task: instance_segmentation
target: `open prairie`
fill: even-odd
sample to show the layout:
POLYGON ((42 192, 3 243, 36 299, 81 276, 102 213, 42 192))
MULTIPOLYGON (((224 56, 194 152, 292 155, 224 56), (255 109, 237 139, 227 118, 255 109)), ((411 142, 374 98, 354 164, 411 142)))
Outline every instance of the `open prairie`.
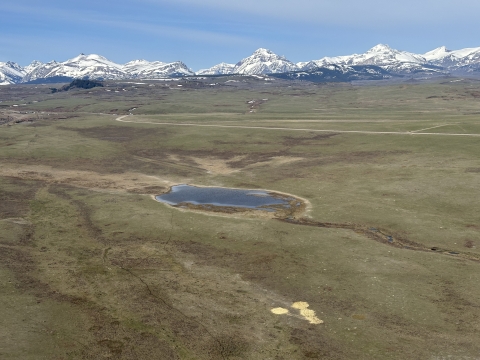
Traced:
POLYGON ((51 94, 46 85, 21 85, 0 87, 0 239, 0 359, 406 359, 480 359, 480 81, 448 78, 428 83, 315 84, 233 77, 171 81, 106 83, 106 87, 51 94), (269 190, 293 195, 306 201, 301 213, 286 218, 261 211, 223 213, 181 209, 159 203, 151 197, 166 192, 175 184, 269 190))

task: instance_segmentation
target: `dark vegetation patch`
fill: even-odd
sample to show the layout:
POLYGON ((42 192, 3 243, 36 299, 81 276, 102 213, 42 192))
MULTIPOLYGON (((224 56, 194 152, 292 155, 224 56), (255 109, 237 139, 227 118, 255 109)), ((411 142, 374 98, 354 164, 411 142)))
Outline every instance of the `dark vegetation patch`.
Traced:
POLYGON ((138 149, 132 150, 132 154, 147 160, 149 159, 159 163, 176 167, 180 170, 180 168, 183 168, 184 174, 188 174, 188 171, 192 171, 205 173, 205 169, 200 169, 197 163, 191 158, 202 158, 213 157, 218 159, 227 160, 239 155, 243 155, 243 153, 234 151, 217 148, 192 150, 173 148, 160 149, 156 148, 145 148, 143 149, 138 149), (170 155, 176 155, 181 161, 176 161, 168 160, 170 155))
POLYGON ((67 91, 78 88, 79 89, 91 89, 97 87, 101 87, 105 86, 101 82, 93 80, 89 80, 75 79, 69 84, 62 87, 58 89, 56 88, 52 88, 50 89, 52 93, 67 91))
POLYGON ((239 145, 243 147, 245 147, 253 145, 271 145, 271 143, 263 141, 248 141, 247 139, 244 141, 229 141, 217 140, 213 140, 211 143, 214 145, 239 145))
POLYGON ((189 157, 214 157, 220 159, 227 160, 239 155, 245 155, 241 150, 237 151, 223 149, 214 147, 209 149, 188 150, 184 149, 168 149, 171 153, 177 155, 186 159, 189 157))
POLYGON ((85 137, 116 142, 126 142, 136 140, 140 140, 144 138, 153 138, 158 139, 167 137, 169 134, 169 130, 153 128, 154 129, 122 126, 108 125, 104 126, 85 128, 73 128, 62 126, 56 127, 61 130, 74 131, 85 137))
MULTIPOLYGON (((2 247, 0 254, 0 264, 11 270, 15 277, 17 290, 35 296, 38 303, 47 300, 59 303, 65 303, 79 310, 88 317, 88 324, 79 319, 79 326, 86 335, 76 341, 81 345, 81 349, 69 354, 75 358, 89 360, 98 359, 100 354, 104 357, 126 360, 131 359, 179 359, 178 342, 193 353, 200 354, 201 358, 216 359, 224 359, 223 352, 234 355, 241 355, 248 347, 246 342, 235 336, 227 337, 225 347, 194 319, 190 318, 174 308, 165 294, 156 287, 150 287, 128 267, 139 264, 120 261, 122 256, 115 261, 103 260, 123 273, 131 280, 125 280, 128 286, 120 290, 123 298, 132 300, 124 303, 133 314, 140 314, 140 321, 126 320, 122 314, 112 314, 110 310, 88 296, 84 297, 68 295, 53 289, 47 284, 38 279, 36 267, 41 258, 37 256, 34 261, 29 252, 31 248, 21 248, 15 249, 2 247), (170 331, 176 344, 172 345, 169 335, 170 331), (86 342, 90 335, 94 338, 93 342, 86 342)), ((108 245, 110 239, 103 236, 100 230, 92 221, 92 209, 83 202, 73 199, 70 192, 75 189, 67 186, 49 187, 49 193, 67 201, 77 209, 76 221, 86 228, 90 236, 108 245)), ((91 266, 84 271, 77 271, 78 286, 90 282, 89 276, 107 275, 106 271, 96 271, 91 266)), ((75 250, 79 261, 96 258, 100 258, 101 254, 93 253, 79 243, 75 250), (82 258, 82 252, 88 253, 88 257, 82 258)), ((65 249, 55 249, 54 243, 51 248, 39 251, 58 251, 58 262, 54 265, 62 267, 62 253, 65 249)), ((100 270, 106 266, 100 264, 95 266, 100 270)), ((96 287, 94 280, 90 285, 96 287)), ((130 239, 137 242, 142 239, 130 239)))
POLYGON ((55 112, 47 115, 47 118, 44 119, 42 114, 40 117, 32 118, 33 121, 38 125, 39 121, 43 123, 44 122, 50 123, 54 121, 71 119, 80 118, 81 116, 77 114, 70 112, 63 112, 55 113, 55 112))
POLYGON ((480 231, 480 225, 474 224, 467 224, 466 227, 471 229, 478 230, 480 231))
POLYGON ((475 245, 474 241, 473 241, 469 239, 468 238, 465 242, 464 246, 467 248, 471 249, 475 247, 475 245))
MULTIPOLYGON (((173 348, 166 342, 155 335, 136 330, 127 324, 122 323, 108 313, 107 309, 84 298, 63 294, 53 289, 47 284, 35 278, 36 264, 25 250, 2 248, 0 255, 0 264, 10 270, 14 276, 17 291, 35 296, 38 304, 45 301, 68 304, 74 308, 78 309, 87 316, 90 326, 85 329, 85 338, 74 338, 77 345, 77 350, 72 349, 71 345, 66 347, 70 357, 85 360, 98 359, 100 354, 104 357, 111 357, 119 360, 140 359, 152 359, 161 356, 162 359, 178 359, 173 348), (94 337, 94 342, 85 342, 90 336, 94 337)), ((82 320, 73 317, 72 321, 80 321, 78 325, 81 328, 86 325, 82 320)), ((43 323, 29 323, 32 328, 43 327, 43 323)), ((67 338, 66 342, 71 342, 72 338, 67 338)), ((45 329, 56 333, 57 329, 53 330, 45 329)))
MULTIPOLYGON (((33 156, 29 156, 25 158, 16 158, 14 163, 28 165, 43 165, 64 170, 72 170, 91 171, 100 174, 121 174, 129 171, 140 172, 149 175, 154 175, 160 172, 167 175, 170 174, 182 176, 191 176, 192 171, 204 174, 206 171, 197 167, 190 167, 174 161, 166 161, 162 159, 167 158, 169 153, 165 152, 161 152, 164 156, 159 156, 158 159, 141 159, 129 154, 125 154, 103 159, 71 158, 67 159, 49 158, 40 159, 33 156)), ((5 157, 0 157, 0 161, 10 162, 13 159, 5 157)))
MULTIPOLYGON (((107 315, 105 310, 84 298, 63 294, 53 289, 47 284, 38 279, 36 267, 38 261, 34 261, 29 252, 32 248, 26 244, 19 243, 16 248, 8 247, 2 247, 0 254, 0 265, 4 268, 9 269, 14 276, 16 292, 26 293, 37 298, 37 304, 47 300, 56 303, 66 303, 80 310, 88 316, 89 320, 94 324, 89 330, 97 339, 96 343, 85 344, 82 338, 74 339, 78 350, 72 349, 72 345, 68 346, 69 355, 79 359, 96 359, 101 352, 106 353, 102 348, 105 344, 112 355, 116 355, 115 359, 125 359, 138 358, 145 350, 151 351, 150 355, 166 354, 165 359, 174 359, 173 352, 169 347, 155 339, 148 344, 144 343, 139 335, 127 328, 119 329, 115 324, 114 319, 107 315), (123 345, 127 339, 128 347, 123 345)), ((25 216, 28 211, 27 207, 16 208, 15 216, 25 216)), ((44 323, 29 323, 30 328, 44 328, 44 323)), ((54 334, 60 329, 51 330, 46 327, 44 330, 54 334)), ((29 201, 26 195, 23 200, 29 201)), ((33 321, 26 319, 27 323, 33 321)), ((17 187, 20 182, 16 182, 17 187)), ((69 337, 68 341, 73 341, 69 337)), ((47 251, 42 249, 39 251, 47 251)))
MULTIPOLYGON (((236 334, 234 335, 225 335, 218 338, 218 340, 222 346, 222 352, 223 358, 227 359, 232 358, 245 358, 246 352, 250 349, 250 345, 248 341, 240 334, 236 334)), ((211 344, 214 349, 218 347, 218 346, 216 342, 211 344)))
POLYGON ((353 358, 346 355, 350 352, 344 347, 343 347, 335 341, 316 331, 314 327, 308 327, 310 328, 293 329, 290 336, 290 342, 299 346, 303 354, 303 358, 308 359, 333 359, 331 360, 340 359, 353 358))
POLYGON ((402 155, 410 153, 409 151, 397 150, 393 150, 391 151, 359 151, 339 153, 333 155, 317 156, 316 157, 312 156, 302 161, 302 167, 319 166, 341 163, 355 164, 358 163, 368 163, 380 160, 380 159, 392 156, 402 155))
MULTIPOLYGON (((292 175, 294 177, 302 176, 298 169, 315 166, 339 163, 357 163, 372 162, 386 157, 406 154, 410 152, 401 150, 383 151, 361 151, 341 153, 333 155, 322 155, 317 153, 299 152, 293 151, 288 147, 282 147, 277 151, 249 152, 243 151, 240 147, 235 151, 216 147, 208 149, 189 150, 176 148, 164 149, 148 149, 136 150, 132 153, 143 157, 156 160, 165 163, 166 153, 176 155, 182 160, 176 163, 177 167, 181 165, 186 167, 189 166, 191 171, 198 171, 198 165, 189 158, 193 157, 206 158, 211 157, 219 159, 226 160, 229 167, 236 169, 241 169, 251 165, 269 161, 276 157, 301 157, 305 159, 296 163, 300 165, 293 170, 292 175), (228 161, 228 160, 242 155, 241 159, 228 161)), ((307 138, 291 144, 291 146, 300 145, 305 145, 306 141, 311 143, 306 145, 318 146, 317 142, 312 144, 311 138, 307 138)), ((289 178, 288 172, 282 172, 279 178, 289 178)), ((188 173, 180 172, 188 177, 188 173)))
POLYGON ((29 201, 33 199, 37 190, 41 187, 42 183, 35 181, 26 181, 18 179, 8 178, 10 179, 1 178, 0 183, 0 219, 8 218, 21 217, 27 213, 29 208, 29 201))
POLYGON ((84 202, 77 200, 73 199, 69 192, 77 190, 76 188, 68 185, 58 185, 54 186, 50 186, 48 189, 48 192, 64 200, 68 201, 76 207, 80 217, 90 236, 98 240, 100 239, 102 234, 102 230, 93 223, 92 218, 92 209, 87 206, 84 202))
POLYGON ((466 171, 468 173, 480 173, 480 168, 467 168, 466 171))
POLYGON ((234 187, 238 188, 255 189, 260 189, 261 187, 257 184, 241 182, 234 184, 234 187))
POLYGON ((409 152, 403 151, 356 151, 354 152, 350 152, 342 154, 338 157, 346 162, 369 161, 381 157, 389 156, 394 155, 403 155, 409 152))
MULTIPOLYGON (((232 161, 226 162, 231 168, 240 169, 245 167, 251 165, 272 160, 272 158, 282 156, 293 156, 288 150, 282 150, 277 152, 259 153, 248 153, 243 159, 239 160, 232 161)), ((238 155, 240 154, 235 154, 238 155)))
POLYGON ((283 137, 283 144, 286 146, 293 146, 310 144, 315 145, 310 142, 316 141, 314 142, 318 141, 327 140, 331 138, 340 135, 337 133, 325 133, 323 134, 312 134, 312 136, 301 136, 297 137, 293 136, 287 136, 283 137))
POLYGON ((162 194, 168 190, 166 187, 160 186, 148 186, 143 188, 137 189, 128 189, 127 192, 135 194, 144 194, 146 193, 154 195, 162 194))
MULTIPOLYGON (((276 248, 272 248, 271 244, 262 242, 256 242, 252 244, 254 250, 250 252, 239 251, 235 251, 206 244, 189 240, 191 241, 174 241, 175 247, 180 251, 185 253, 194 255, 197 259, 198 264, 212 266, 226 267, 240 274, 244 280, 258 282, 285 295, 295 298, 301 290, 294 287, 284 286, 284 275, 295 269, 294 273, 298 276, 304 276, 309 272, 303 260, 288 250, 276 248)), ((231 242, 235 241, 234 236, 227 239, 231 242)))

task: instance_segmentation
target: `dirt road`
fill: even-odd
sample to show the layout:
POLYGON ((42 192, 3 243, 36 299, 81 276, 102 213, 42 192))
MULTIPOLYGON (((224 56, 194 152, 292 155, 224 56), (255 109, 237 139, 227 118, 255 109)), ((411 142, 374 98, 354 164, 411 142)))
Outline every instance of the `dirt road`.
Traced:
POLYGON ((480 134, 450 133, 417 132, 422 130, 409 132, 409 131, 402 132, 384 131, 373 131, 351 130, 331 130, 321 129, 295 128, 273 127, 250 126, 230 125, 205 124, 185 123, 154 122, 142 121, 134 121, 122 120, 125 118, 130 116, 128 115, 124 115, 114 119, 117 121, 127 123, 139 123, 169 126, 180 126, 203 127, 228 128, 249 129, 269 130, 292 131, 317 132, 336 133, 347 133, 385 135, 422 135, 445 136, 455 136, 476 137, 480 137, 480 134))

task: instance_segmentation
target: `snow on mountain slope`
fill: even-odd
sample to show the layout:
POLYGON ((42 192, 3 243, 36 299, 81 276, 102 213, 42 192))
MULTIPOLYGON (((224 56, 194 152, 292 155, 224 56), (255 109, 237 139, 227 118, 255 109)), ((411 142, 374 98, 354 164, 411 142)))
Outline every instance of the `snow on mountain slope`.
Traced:
POLYGON ((347 64, 351 59, 359 55, 355 54, 353 55, 342 56, 332 57, 325 57, 319 60, 314 60, 307 62, 297 63, 297 65, 300 69, 305 70, 312 69, 318 67, 322 67, 327 66, 332 64, 343 65, 347 64))
POLYGON ((136 75, 141 73, 141 72, 156 66, 162 66, 166 64, 160 61, 150 62, 146 60, 133 60, 123 65, 123 71, 129 74, 136 75))
POLYGON ((446 67, 454 71, 461 68, 468 71, 469 68, 474 69, 478 69, 480 66, 480 47, 475 48, 467 48, 459 50, 449 51, 450 50, 443 51, 436 49, 426 54, 429 58, 430 62, 436 65, 446 67))
POLYGON ((54 61, 34 67, 25 77, 23 81, 26 82, 36 80, 41 78, 60 77, 78 78, 99 79, 123 79, 127 74, 122 70, 122 66, 111 61, 102 56, 93 54, 91 55, 86 55, 82 54, 74 58, 60 63, 54 61))
POLYGON ((123 65, 115 63, 102 56, 93 54, 89 55, 82 54, 74 58, 61 63, 53 61, 45 64, 36 61, 27 67, 29 70, 23 80, 25 82, 56 77, 61 77, 104 80, 117 80, 141 78, 159 78, 173 76, 182 76, 194 74, 184 63, 180 62, 166 63, 158 61, 153 62, 149 62, 145 60, 135 60, 123 65))
POLYGON ((381 68, 387 71, 395 74, 406 75, 416 74, 431 75, 435 74, 439 75, 443 74, 444 75, 448 74, 448 70, 442 67, 428 64, 424 64, 406 63, 398 62, 400 63, 395 63, 388 65, 380 65, 381 68))
MULTIPOLYGON (((480 73, 480 47, 455 50, 449 50, 443 46, 423 54, 417 54, 393 49, 387 45, 380 44, 361 54, 354 54, 350 55, 324 58, 295 64, 283 57, 263 48, 258 49, 250 56, 245 58, 236 64, 221 63, 210 68, 198 71, 196 75, 222 75, 235 74, 256 75, 285 73, 299 71, 316 71, 320 67, 327 68, 333 65, 341 66, 331 70, 338 74, 342 72, 342 66, 377 66, 395 75, 405 75, 420 74, 424 75, 449 74, 480 73)), ((52 78, 51 81, 57 81, 61 78, 80 78, 104 80, 149 79, 195 75, 193 71, 180 61, 169 63, 158 61, 135 60, 123 65, 111 61, 100 55, 86 55, 82 54, 74 58, 63 62, 52 61, 47 63, 35 61, 24 68, 13 62, 0 62, 0 84, 12 84, 52 78)))
POLYGON ((21 66, 16 63, 8 61, 10 62, 0 62, 0 85, 6 85, 13 84, 17 83, 21 81, 25 74, 24 70, 21 66))
POLYGON ((124 65, 123 68, 124 72, 130 76, 130 78, 147 79, 153 79, 169 77, 174 76, 185 76, 194 75, 194 72, 186 66, 183 62, 179 61, 170 63, 166 63, 158 61, 151 62, 144 60, 134 60, 124 65))
POLYGON ((399 63, 411 63, 422 64, 426 62, 425 58, 423 56, 408 52, 404 51, 400 51, 393 49, 387 45, 380 44, 368 50, 366 53, 357 56, 352 59, 352 65, 385 65, 399 63))
POLYGON ((362 54, 356 54, 344 56, 332 57, 326 57, 319 60, 310 61, 303 66, 301 70, 306 70, 320 66, 327 66, 328 64, 345 65, 351 66, 356 65, 373 65, 378 66, 386 70, 401 73, 408 73, 422 71, 435 71, 435 68, 425 67, 427 60, 421 55, 393 49, 387 45, 379 44, 362 54))
POLYGON ((24 78, 23 77, 22 82, 26 82, 33 81, 39 79, 47 78, 49 74, 51 71, 59 66, 59 63, 55 61, 51 61, 47 63, 38 64, 38 66, 32 66, 26 74, 24 78))
POLYGON ((428 61, 435 61, 443 58, 452 52, 453 51, 449 50, 444 46, 437 48, 422 55, 428 61))
POLYGON ((40 61, 36 60, 34 60, 34 61, 25 67, 24 66, 24 70, 25 74, 31 73, 34 69, 40 66, 44 65, 44 63, 40 61))
POLYGON ((328 57, 304 63, 300 63, 302 70, 307 70, 331 64, 344 65, 376 65, 390 72, 398 74, 412 74, 416 73, 431 74, 446 74, 452 72, 465 72, 480 71, 480 47, 457 50, 449 50, 444 46, 437 48, 422 55, 393 49, 387 45, 379 44, 363 54, 355 54, 346 56, 328 57))
POLYGON ((250 56, 242 60, 236 64, 233 70, 233 73, 244 74, 246 75, 261 74, 280 73, 299 70, 299 68, 293 63, 284 57, 277 55, 271 51, 266 49, 261 48, 257 50, 250 56))
POLYGON ((196 72, 197 75, 225 75, 232 74, 234 69, 236 65, 234 64, 229 64, 223 62, 219 64, 212 67, 208 69, 203 69, 196 72))
POLYGON ((305 80, 315 82, 338 82, 364 80, 378 80, 389 79, 393 77, 389 72, 377 66, 371 65, 356 65, 352 66, 331 64, 323 67, 312 68, 308 71, 296 71, 278 74, 272 74, 271 76, 283 79, 298 80, 305 80))

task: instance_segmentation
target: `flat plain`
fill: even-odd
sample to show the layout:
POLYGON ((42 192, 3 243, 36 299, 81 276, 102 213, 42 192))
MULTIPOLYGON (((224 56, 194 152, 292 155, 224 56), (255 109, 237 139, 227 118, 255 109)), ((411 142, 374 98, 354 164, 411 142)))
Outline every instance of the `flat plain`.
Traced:
POLYGON ((51 93, 46 85, 21 85, 0 87, 0 302, 0 359, 480 359, 480 80, 446 78, 426 83, 317 84, 264 80, 260 78, 229 78, 109 83, 103 88, 51 93), (152 197, 166 192, 175 184, 272 190, 306 199, 307 209, 293 218, 267 216, 264 212, 212 213, 175 208, 156 202, 152 197))

